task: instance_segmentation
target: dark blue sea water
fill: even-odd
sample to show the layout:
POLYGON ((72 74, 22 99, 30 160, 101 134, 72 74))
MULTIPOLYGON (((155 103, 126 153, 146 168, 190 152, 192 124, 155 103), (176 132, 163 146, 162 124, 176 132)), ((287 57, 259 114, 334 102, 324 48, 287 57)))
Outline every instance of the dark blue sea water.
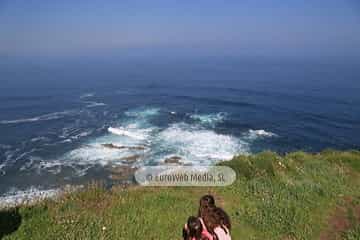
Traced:
POLYGON ((69 184, 82 184, 90 180, 111 180, 111 171, 118 166, 134 167, 149 164, 163 164, 165 159, 177 156, 183 164, 212 164, 241 153, 250 154, 265 150, 271 150, 281 153, 298 150, 316 152, 326 148, 345 149, 360 149, 360 64, 350 62, 250 60, 228 59, 167 60, 97 61, 5 61, 0 64, 1 87, 0 94, 0 195, 15 194, 27 189, 40 190, 53 189, 69 184), (111 144, 116 147, 107 147, 102 144, 111 144))

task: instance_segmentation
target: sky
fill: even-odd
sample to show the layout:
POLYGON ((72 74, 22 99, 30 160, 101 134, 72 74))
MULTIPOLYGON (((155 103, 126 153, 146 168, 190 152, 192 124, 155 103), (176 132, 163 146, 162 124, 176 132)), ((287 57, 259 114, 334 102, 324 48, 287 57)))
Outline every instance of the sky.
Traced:
POLYGON ((21 0, 0 0, 0 56, 66 56, 86 54, 99 54, 113 52, 147 52, 207 54, 227 54, 243 56, 254 56, 258 55, 273 56, 360 56, 360 0, 254 0, 137 0, 63 0, 59 1, 21 0))

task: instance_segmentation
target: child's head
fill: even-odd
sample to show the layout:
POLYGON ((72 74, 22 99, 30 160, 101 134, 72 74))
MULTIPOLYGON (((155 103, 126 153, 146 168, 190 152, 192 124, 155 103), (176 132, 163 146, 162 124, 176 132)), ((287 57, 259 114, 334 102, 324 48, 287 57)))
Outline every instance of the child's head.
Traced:
POLYGON ((185 229, 183 234, 184 240, 193 240, 191 239, 201 240, 202 238, 202 230, 203 230, 201 222, 199 218, 192 216, 191 215, 188 219, 187 224, 187 228, 185 229))
POLYGON ((230 231, 231 229, 231 224, 230 219, 228 215, 223 209, 216 206, 215 203, 214 197, 211 195, 204 195, 200 200, 199 214, 198 215, 208 222, 210 222, 208 224, 212 225, 212 229, 213 228, 217 226, 221 226, 223 225, 226 226, 230 231))
POLYGON ((230 230, 231 230, 231 223, 230 219, 228 215, 222 208, 217 207, 213 209, 214 214, 216 215, 216 220, 217 218, 218 223, 220 223, 220 225, 225 226, 230 230))
POLYGON ((211 195, 204 195, 204 196, 200 198, 199 214, 197 214, 201 217, 207 211, 216 207, 214 197, 211 195))
POLYGON ((204 195, 204 196, 200 198, 200 206, 205 205, 211 206, 215 206, 215 201, 213 196, 211 195, 204 195))

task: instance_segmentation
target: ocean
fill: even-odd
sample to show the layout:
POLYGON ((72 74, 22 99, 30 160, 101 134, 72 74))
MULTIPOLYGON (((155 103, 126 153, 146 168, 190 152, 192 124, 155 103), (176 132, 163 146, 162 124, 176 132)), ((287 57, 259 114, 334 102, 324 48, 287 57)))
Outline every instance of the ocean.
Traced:
POLYGON ((93 180, 104 181, 111 185, 114 181, 114 171, 142 166, 163 164, 167 161, 176 161, 188 165, 210 165, 223 160, 228 160, 237 154, 251 154, 266 150, 276 151, 280 154, 300 150, 316 152, 329 148, 340 149, 360 149, 360 64, 352 62, 296 61, 276 60, 216 59, 143 60, 121 61, 110 60, 85 62, 77 60, 66 62, 9 61, 0 64, 1 87, 0 94, 0 193, 3 202, 40 194, 52 193, 57 189, 67 185, 81 185, 93 180))

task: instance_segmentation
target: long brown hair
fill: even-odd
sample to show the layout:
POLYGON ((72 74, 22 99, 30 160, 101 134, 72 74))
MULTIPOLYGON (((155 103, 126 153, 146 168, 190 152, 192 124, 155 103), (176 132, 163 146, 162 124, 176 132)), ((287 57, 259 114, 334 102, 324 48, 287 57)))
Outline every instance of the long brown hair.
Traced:
POLYGON ((204 196, 200 198, 199 204, 199 208, 198 215, 200 217, 208 211, 213 208, 216 207, 215 202, 215 200, 213 196, 211 195, 204 195, 204 196))
POLYGON ((216 207, 214 197, 210 195, 205 195, 200 199, 199 214, 197 215, 203 219, 208 230, 208 231, 213 232, 213 228, 225 226, 229 230, 231 230, 231 223, 230 219, 228 215, 222 208, 218 207, 216 207))
POLYGON ((186 240, 191 240, 194 238, 197 240, 210 240, 207 238, 202 236, 202 233, 203 229, 202 224, 199 218, 192 216, 191 215, 188 219, 187 224, 187 228, 184 228, 183 231, 183 239, 186 240))

